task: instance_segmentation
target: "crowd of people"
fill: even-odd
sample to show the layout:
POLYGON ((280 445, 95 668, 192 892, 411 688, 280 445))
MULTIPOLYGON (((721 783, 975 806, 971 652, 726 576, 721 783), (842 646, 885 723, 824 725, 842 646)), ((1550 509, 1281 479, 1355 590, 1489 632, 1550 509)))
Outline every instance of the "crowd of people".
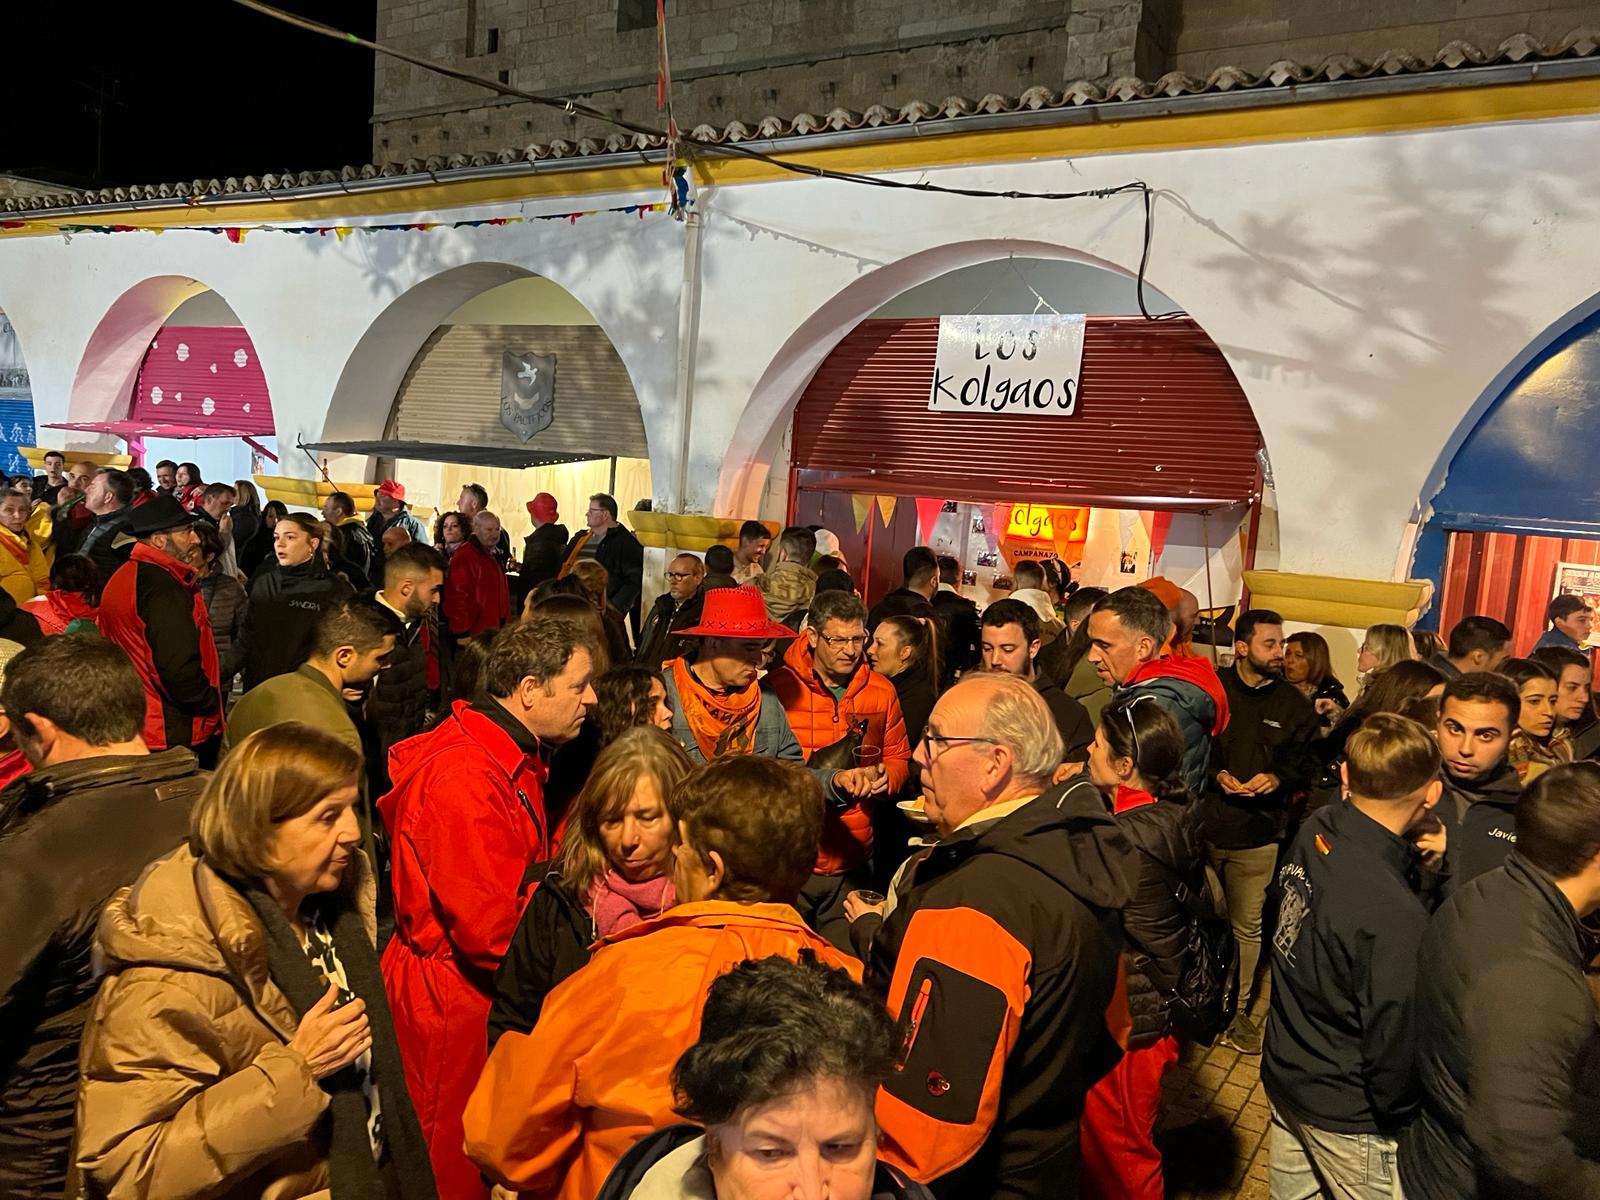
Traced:
POLYGON ((1499 620, 1471 615, 1439 639, 1392 625, 1367 630, 1349 689, 1334 677, 1328 642, 1259 607, 1201 631, 1196 597, 1161 577, 1114 590, 1079 586, 1059 561, 1015 563, 1012 593, 981 608, 962 593, 959 563, 920 545, 905 554, 901 583, 868 608, 831 532, 746 522, 732 545, 672 557, 654 603, 643 598, 643 548, 604 494, 570 535, 548 493, 526 505, 534 528, 517 556, 481 485, 469 484, 429 537, 395 481, 377 487, 370 518, 335 491, 317 519, 163 461, 152 478, 49 456, 40 479, 0 495, 0 782, 0 1196, 551 1198, 593 1200, 1161 1197, 1161 1082, 1189 1039, 1257 1055, 1270 1108, 1274 1197, 1600 1196, 1592 1067, 1600 1050, 1588 919, 1600 906, 1600 727, 1590 694, 1590 610, 1564 596, 1524 658, 1499 620))

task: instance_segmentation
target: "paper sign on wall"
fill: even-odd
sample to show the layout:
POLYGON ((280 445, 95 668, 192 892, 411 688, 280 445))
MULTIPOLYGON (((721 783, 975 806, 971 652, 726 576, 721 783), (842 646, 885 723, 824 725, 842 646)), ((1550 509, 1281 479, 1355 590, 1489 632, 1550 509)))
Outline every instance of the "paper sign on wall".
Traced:
POLYGON ((931 411, 960 412, 1021 413, 1071 417, 1077 406, 1086 319, 1084 315, 1041 314, 1025 316, 941 316, 933 382, 928 406, 931 411))

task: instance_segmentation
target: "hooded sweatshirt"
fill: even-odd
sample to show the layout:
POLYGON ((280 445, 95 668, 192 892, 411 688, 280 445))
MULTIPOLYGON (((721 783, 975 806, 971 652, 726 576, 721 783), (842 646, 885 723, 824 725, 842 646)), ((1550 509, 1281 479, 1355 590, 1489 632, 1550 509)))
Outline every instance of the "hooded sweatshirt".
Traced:
POLYGON ((1043 642, 1050 643, 1063 633, 1065 626, 1048 595, 1042 589, 1032 588, 1013 590, 1009 598, 1019 601, 1029 606, 1039 617, 1041 625, 1041 637, 1043 642))
POLYGON ((1153 694, 1179 724, 1185 744, 1182 772, 1184 783, 1193 796, 1203 795, 1209 774, 1211 739, 1226 730, 1229 720, 1228 698, 1214 667, 1207 659, 1161 657, 1145 662, 1133 670, 1122 684, 1112 689, 1112 698, 1119 701, 1137 691, 1153 694))
POLYGON ((1085 1094, 1121 1057, 1108 1016, 1126 1033, 1126 1002, 1120 968, 1120 909, 1136 895, 1139 879, 1138 854, 1087 779, 1057 786, 994 820, 977 820, 952 832, 917 863, 872 946, 872 980, 887 990, 890 1011, 907 1031, 902 1068, 881 1090, 877 1106, 884 1160, 931 1186, 936 1195, 1006 1199, 1062 1194, 1062 1181, 1077 1178, 1078 1124, 1085 1094))

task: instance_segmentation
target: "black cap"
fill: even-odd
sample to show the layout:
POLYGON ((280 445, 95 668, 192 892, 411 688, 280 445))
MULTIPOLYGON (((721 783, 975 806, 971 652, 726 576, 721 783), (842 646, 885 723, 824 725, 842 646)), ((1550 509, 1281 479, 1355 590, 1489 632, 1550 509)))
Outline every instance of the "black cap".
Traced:
POLYGON ((129 519, 129 531, 136 537, 144 537, 157 533, 190 526, 197 520, 196 515, 182 507, 172 496, 158 495, 153 499, 132 509, 129 519))

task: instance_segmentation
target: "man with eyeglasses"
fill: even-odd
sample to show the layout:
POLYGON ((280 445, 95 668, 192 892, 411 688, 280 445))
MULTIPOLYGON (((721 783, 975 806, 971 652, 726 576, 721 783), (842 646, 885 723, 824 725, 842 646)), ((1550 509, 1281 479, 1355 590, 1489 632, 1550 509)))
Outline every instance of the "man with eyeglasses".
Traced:
POLYGON ((941 840, 902 875, 895 904, 872 940, 868 976, 905 1032, 901 1064, 879 1093, 876 1110, 883 1138, 881 1156, 945 1197, 1042 1200, 1078 1194, 1080 1116, 1087 1091, 1121 1056, 1107 1019, 1117 986, 1121 910, 1135 896, 1139 857, 1087 777, 1050 784, 1064 748, 1045 700, 1025 681, 1001 673, 966 676, 939 698, 916 750, 928 815, 941 840))
POLYGON ((682 656, 694 640, 680 636, 680 631, 700 623, 703 607, 702 585, 705 577, 705 566, 696 555, 684 553, 671 560, 666 573, 667 591, 658 597, 644 620, 636 664, 658 671, 666 662, 682 656))
POLYGON ((852 728, 864 722, 856 766, 838 771, 824 787, 830 801, 814 875, 800 895, 799 908, 813 928, 841 949, 851 950, 845 899, 854 889, 871 886, 870 856, 873 846, 873 807, 903 789, 909 777, 910 747, 896 690, 888 678, 871 669, 865 659, 866 609, 854 593, 830 591, 818 594, 810 606, 806 631, 793 641, 769 681, 807 758, 848 736, 852 728))

